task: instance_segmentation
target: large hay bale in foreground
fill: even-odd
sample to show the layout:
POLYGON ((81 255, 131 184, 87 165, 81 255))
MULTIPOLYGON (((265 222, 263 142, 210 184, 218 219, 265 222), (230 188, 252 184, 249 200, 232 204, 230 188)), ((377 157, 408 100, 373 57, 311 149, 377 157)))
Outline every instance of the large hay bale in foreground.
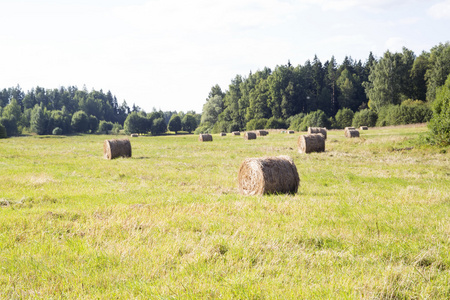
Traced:
POLYGON ((309 135, 314 134, 322 134, 324 137, 326 141, 327 138, 327 129, 324 127, 308 127, 308 133, 309 135))
POLYGON ((233 131, 232 134, 236 136, 240 136, 240 132, 238 131, 233 131))
POLYGON ((360 134, 358 130, 353 130, 351 129, 347 131, 347 135, 345 135, 349 138, 360 137, 360 134))
POLYGON ((202 142, 213 141, 212 135, 208 134, 199 134, 199 141, 202 142))
POLYGON ((325 151, 325 137, 320 132, 319 134, 315 134, 301 135, 298 140, 298 144, 299 152, 302 153, 323 152, 325 151))
POLYGON ((240 193, 244 195, 282 194, 290 193, 293 194, 297 193, 300 179, 295 165, 292 159, 288 156, 279 156, 277 157, 249 158, 244 160, 240 167, 238 179, 240 193))
POLYGON ((257 130, 256 132, 257 136, 265 136, 269 134, 269 132, 265 130, 257 130))
POLYGON ((245 140, 249 140, 256 139, 257 137, 256 133, 252 132, 245 132, 244 137, 245 140))
POLYGON ((360 130, 368 130, 368 127, 366 126, 360 126, 360 130))
POLYGON ((103 148, 104 158, 109 159, 113 159, 119 157, 131 157, 132 155, 131 144, 129 140, 127 139, 115 139, 113 140, 105 140, 104 143, 103 148))

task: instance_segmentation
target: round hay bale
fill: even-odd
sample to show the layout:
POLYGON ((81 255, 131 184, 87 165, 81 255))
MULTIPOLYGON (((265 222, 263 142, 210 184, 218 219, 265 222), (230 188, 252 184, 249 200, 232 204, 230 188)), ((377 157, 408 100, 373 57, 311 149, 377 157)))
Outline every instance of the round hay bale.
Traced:
POLYGON ((199 141, 202 142, 213 141, 212 135, 208 134, 200 134, 199 137, 199 141))
POLYGON ((327 137, 327 130, 324 126, 323 128, 319 127, 308 127, 308 134, 319 134, 319 133, 323 135, 326 141, 327 137))
POLYGON ((318 134, 313 134, 303 135, 299 136, 298 143, 299 154, 300 153, 323 152, 325 151, 325 137, 320 133, 318 134))
POLYGON ((236 136, 240 136, 240 132, 238 131, 233 131, 232 134, 236 136))
POLYGON ((245 140, 249 140, 256 139, 257 137, 256 133, 252 132, 245 132, 244 137, 245 140))
POLYGON ((228 135, 224 132, 221 132, 220 135, 221 136, 225 136, 228 135))
POLYGON ((265 130, 257 130, 256 132, 257 136, 265 136, 269 134, 269 132, 265 130))
POLYGON ((240 167, 238 179, 240 193, 244 195, 282 194, 290 193, 293 194, 297 193, 300 179, 295 165, 292 159, 288 156, 279 156, 277 157, 249 158, 244 160, 240 167))
POLYGON ((362 126, 361 125, 360 130, 368 130, 368 127, 366 126, 362 126))
POLYGON ((345 137, 350 137, 348 135, 348 131, 351 130, 356 130, 356 128, 352 127, 345 127, 344 132, 345 137))
POLYGON ((127 139, 116 139, 114 140, 105 140, 104 143, 103 148, 104 158, 107 159, 113 159, 119 157, 131 157, 132 155, 131 144, 129 140, 127 139))
POLYGON ((287 131, 288 134, 292 134, 296 133, 292 130, 287 131))
POLYGON ((131 133, 131 137, 138 137, 138 134, 137 133, 133 133, 132 135, 131 133))
POLYGON ((349 138, 360 137, 360 135, 359 131, 355 129, 356 130, 351 129, 347 131, 347 135, 345 135, 349 138))

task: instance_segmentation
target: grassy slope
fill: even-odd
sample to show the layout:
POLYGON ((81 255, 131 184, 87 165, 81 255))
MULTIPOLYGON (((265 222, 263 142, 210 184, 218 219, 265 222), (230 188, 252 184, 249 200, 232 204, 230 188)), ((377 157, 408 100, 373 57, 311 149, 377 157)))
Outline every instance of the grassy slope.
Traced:
POLYGON ((450 295, 450 155, 424 146, 416 146, 411 150, 398 150, 412 146, 418 133, 426 131, 426 126, 362 131, 360 139, 346 139, 341 131, 328 132, 327 153, 305 155, 297 153, 297 135, 271 134, 253 141, 244 141, 242 137, 215 135, 213 143, 199 143, 196 136, 141 137, 132 139, 133 158, 108 161, 102 158, 102 141, 113 136, 25 137, 0 140, 0 298, 159 298, 353 298, 435 298, 448 299, 450 295), (237 175, 240 164, 245 158, 287 154, 294 158, 301 180, 299 192, 294 196, 281 195, 244 197, 238 194, 237 175))

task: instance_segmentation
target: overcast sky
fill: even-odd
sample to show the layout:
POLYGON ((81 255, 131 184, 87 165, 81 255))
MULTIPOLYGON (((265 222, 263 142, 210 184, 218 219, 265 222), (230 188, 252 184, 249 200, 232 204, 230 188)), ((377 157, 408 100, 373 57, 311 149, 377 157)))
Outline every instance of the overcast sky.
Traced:
POLYGON ((237 74, 245 76, 265 67, 274 68, 289 61, 295 66, 313 59, 315 54, 324 64, 333 54, 340 65, 346 55, 365 62, 371 50, 376 57, 381 57, 386 50, 397 52, 404 46, 419 55, 422 51, 429 51, 432 47, 450 40, 450 0, 227 0, 79 0, 75 1, 57 0, 0 0, 0 89, 20 85, 25 92, 37 86, 51 89, 71 85, 112 92, 120 102, 134 103, 147 111, 155 109, 183 111, 192 110, 200 112, 211 87, 218 83, 224 91, 237 74))

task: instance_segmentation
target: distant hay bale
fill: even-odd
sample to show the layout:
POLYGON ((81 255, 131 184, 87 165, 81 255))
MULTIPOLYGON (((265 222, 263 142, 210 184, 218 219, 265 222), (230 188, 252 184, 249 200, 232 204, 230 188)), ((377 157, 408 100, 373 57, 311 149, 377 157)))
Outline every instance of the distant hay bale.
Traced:
POLYGON ((289 134, 293 134, 296 133, 292 130, 288 130, 287 133, 289 134))
POLYGON ((240 132, 238 131, 233 131, 232 134, 236 136, 240 136, 240 132))
POLYGON ((297 193, 300 179, 295 165, 292 159, 288 156, 279 156, 277 157, 248 158, 244 160, 240 167, 238 178, 240 193, 244 195, 282 194, 290 193, 293 194, 297 193))
POLYGON ((361 125, 360 130, 368 130, 368 127, 366 126, 362 126, 361 125))
POLYGON ((347 131, 347 135, 345 135, 349 138, 360 137, 360 135, 359 131, 355 129, 356 130, 351 129, 347 131))
POLYGON ((298 140, 298 144, 299 152, 302 153, 323 152, 325 151, 325 137, 320 132, 319 134, 315 134, 301 135, 298 140))
POLYGON ((308 134, 323 134, 323 135, 326 141, 327 137, 327 129, 324 127, 308 127, 308 134))
POLYGON ((117 139, 113 140, 105 140, 104 143, 103 148, 104 158, 109 159, 113 159, 119 157, 131 157, 132 155, 131 142, 127 139, 117 139))
POLYGON ((256 132, 257 136, 265 136, 269 134, 269 132, 265 130, 257 130, 256 132))
POLYGON ((221 136, 225 136, 228 135, 224 132, 221 132, 220 135, 221 136))
POLYGON ((252 132, 245 132, 244 137, 245 140, 252 140, 257 138, 257 137, 256 133, 252 132))
POLYGON ((131 137, 138 137, 138 134, 137 133, 133 133, 132 135, 131 133, 131 137))
POLYGON ((202 142, 213 141, 212 135, 208 134, 200 134, 199 137, 199 141, 202 142))
POLYGON ((348 135, 348 131, 351 130, 356 130, 356 128, 352 127, 345 127, 344 132, 345 137, 350 137, 348 135))

